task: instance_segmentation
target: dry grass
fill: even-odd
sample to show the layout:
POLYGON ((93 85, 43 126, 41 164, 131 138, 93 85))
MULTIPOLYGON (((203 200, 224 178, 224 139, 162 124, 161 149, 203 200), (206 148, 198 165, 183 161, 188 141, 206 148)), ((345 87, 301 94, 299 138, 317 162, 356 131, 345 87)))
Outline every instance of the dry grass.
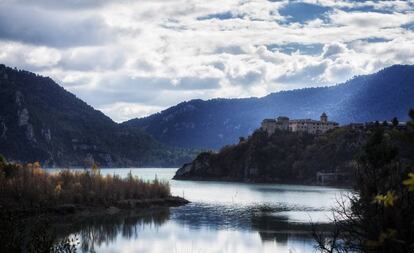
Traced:
POLYGON ((100 205, 107 206, 117 203, 119 201, 127 199, 143 199, 162 198, 170 196, 169 183, 156 180, 152 182, 147 182, 140 179, 129 174, 127 178, 122 178, 110 175, 103 176, 99 173, 99 169, 94 168, 91 170, 79 172, 64 170, 57 173, 47 173, 40 167, 39 163, 25 165, 0 163, 0 205, 7 206, 17 206, 23 208, 34 208, 49 207, 57 205, 66 204, 100 205))

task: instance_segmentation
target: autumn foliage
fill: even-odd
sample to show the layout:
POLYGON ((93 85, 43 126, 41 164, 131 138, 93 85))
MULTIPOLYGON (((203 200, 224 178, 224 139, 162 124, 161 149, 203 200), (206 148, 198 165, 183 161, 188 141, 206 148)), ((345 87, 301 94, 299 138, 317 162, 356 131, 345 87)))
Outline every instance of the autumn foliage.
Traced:
POLYGON ((170 196, 170 190, 168 182, 160 182, 157 179, 151 182, 147 182, 135 177, 130 173, 125 179, 115 175, 101 175, 99 170, 96 166, 89 170, 77 171, 64 170, 53 173, 48 173, 40 167, 40 163, 36 163, 24 165, 7 163, 3 159, 0 163, 0 195, 1 205, 5 207, 12 207, 21 209, 44 208, 65 204, 76 204, 98 206, 108 206, 116 204, 119 201, 129 199, 143 199, 164 198, 170 196))

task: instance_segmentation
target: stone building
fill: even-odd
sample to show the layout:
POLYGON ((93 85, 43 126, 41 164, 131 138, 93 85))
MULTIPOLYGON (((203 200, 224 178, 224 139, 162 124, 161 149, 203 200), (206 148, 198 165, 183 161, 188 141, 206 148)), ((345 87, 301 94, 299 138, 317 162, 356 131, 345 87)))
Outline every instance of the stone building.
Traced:
POLYGON ((262 121, 261 128, 262 130, 266 131, 269 135, 273 134, 276 130, 296 132, 305 132, 313 134, 321 134, 326 132, 339 126, 337 122, 328 121, 328 117, 325 112, 320 116, 320 120, 304 119, 297 119, 291 120, 287 117, 279 117, 276 119, 266 119, 262 121))
POLYGON ((276 119, 265 119, 263 120, 261 125, 261 129, 267 132, 268 132, 269 135, 274 133, 277 130, 289 131, 289 119, 290 118, 281 116, 276 119))

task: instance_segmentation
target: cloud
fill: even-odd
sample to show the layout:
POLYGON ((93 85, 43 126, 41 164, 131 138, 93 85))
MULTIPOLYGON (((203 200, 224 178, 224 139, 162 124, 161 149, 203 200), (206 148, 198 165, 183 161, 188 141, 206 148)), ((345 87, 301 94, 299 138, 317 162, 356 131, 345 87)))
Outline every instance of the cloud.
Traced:
POLYGON ((181 79, 174 85, 178 89, 191 90, 202 89, 200 90, 213 89, 218 89, 220 86, 220 79, 218 78, 209 78, 189 77, 185 77, 181 79))
POLYGON ((60 51, 55 49, 42 46, 38 47, 23 45, 24 44, 15 43, 11 44, 7 42, 0 42, 0 48, 2 49, 0 53, 0 62, 1 62, 10 66, 19 66, 20 68, 35 71, 39 71, 51 68, 55 66, 61 61, 62 55, 60 51))
POLYGON ((232 83, 235 85, 249 86, 256 83, 260 82, 263 76, 261 72, 256 70, 250 70, 245 73, 242 74, 235 77, 230 78, 231 83, 232 83))
POLYGON ((68 70, 87 71, 105 70, 109 70, 113 71, 122 67, 126 63, 127 59, 127 52, 126 52, 120 48, 114 47, 101 47, 103 46, 93 47, 88 46, 86 47, 79 47, 63 51, 62 59, 59 64, 61 68, 68 70))
POLYGON ((161 106, 154 106, 143 104, 137 103, 133 103, 117 102, 112 104, 107 104, 103 106, 98 108, 107 115, 111 115, 112 119, 117 122, 121 122, 126 121, 139 115, 144 117, 160 111, 164 108, 161 106))
POLYGON ((226 11, 226 12, 210 14, 205 16, 198 17, 197 20, 202 20, 217 19, 221 20, 232 19, 241 19, 245 17, 245 15, 236 13, 232 13, 231 11, 226 11))
POLYGON ((331 43, 333 44, 328 44, 324 46, 322 56, 324 58, 333 58, 337 57, 346 52, 347 49, 345 45, 340 43, 331 43))
POLYGON ((325 72, 328 67, 328 62, 324 61, 317 63, 313 63, 296 69, 292 69, 281 75, 273 81, 284 83, 299 84, 305 84, 305 86, 313 86, 321 84, 322 80, 321 77, 325 72))
MULTIPOLYGON (((114 0, 61 0, 57 1, 53 0, 38 0, 34 1, 18 0, 4 0, 1 2, 8 4, 16 4, 34 6, 34 7, 39 6, 50 9, 50 8, 57 9, 95 9, 105 5, 110 4, 114 0)), ((120 2, 127 3, 129 0, 117 0, 120 2)))
POLYGON ((8 6, 0 3, 0 39, 22 42, 29 44, 56 47, 71 47, 83 45, 88 45, 103 44, 115 36, 114 31, 111 31, 102 18, 95 15, 88 15, 84 17, 79 17, 75 15, 71 14, 53 13, 55 12, 34 8, 29 8, 25 6, 8 6))
POLYGON ((234 46, 225 46, 216 48, 215 52, 219 54, 227 53, 228 54, 244 54, 245 52, 242 47, 232 45, 234 46))
POLYGON ((59 51, 54 49, 50 49, 45 47, 39 47, 34 49, 34 50, 27 53, 26 61, 27 63, 37 67, 49 67, 54 66, 60 61, 61 57, 61 55, 59 51))
MULTIPOLYGON (((173 100, 177 97, 183 97, 178 95, 180 93, 203 92, 207 90, 212 90, 219 89, 220 83, 220 79, 216 78, 188 77, 172 80, 166 77, 158 77, 128 76, 127 74, 111 73, 101 73, 98 78, 95 77, 83 79, 79 75, 72 73, 70 76, 58 75, 62 83, 69 88, 69 90, 79 95, 80 98, 100 108, 105 108, 109 111, 108 105, 113 104, 138 103, 142 105, 146 104, 152 108, 160 107, 160 101, 164 100, 169 101, 173 100), (171 98, 167 98, 164 96, 163 92, 174 94, 171 98), (78 82, 84 82, 79 86, 73 84, 78 82)), ((165 106, 164 101, 161 105, 165 106)), ((187 98, 191 99, 191 97, 185 96, 187 98)))
POLYGON ((266 46, 269 50, 273 50, 271 51, 277 50, 283 53, 288 54, 296 53, 308 55, 319 55, 322 51, 322 49, 324 45, 320 43, 314 43, 306 44, 295 42, 290 42, 292 43, 278 44, 271 44, 266 46))
POLYGON ((51 77, 82 99, 103 111, 117 121, 146 115, 183 101, 196 98, 207 99, 219 97, 239 97, 262 96, 275 91, 313 86, 329 85, 344 81, 355 75, 371 73, 392 64, 414 64, 414 50, 411 45, 414 40, 414 5, 406 1, 350 1, 316 0, 293 1, 171 0, 137 1, 125 0, 87 0, 83 1, 65 0, 60 1, 44 0, 35 1, 3 0, 0 4, 0 62, 51 77))
POLYGON ((358 27, 358 28, 365 27, 385 28, 390 27, 397 27, 414 21, 414 16, 401 13, 389 13, 367 12, 348 12, 337 10, 330 16, 333 24, 338 25, 342 25, 358 27))

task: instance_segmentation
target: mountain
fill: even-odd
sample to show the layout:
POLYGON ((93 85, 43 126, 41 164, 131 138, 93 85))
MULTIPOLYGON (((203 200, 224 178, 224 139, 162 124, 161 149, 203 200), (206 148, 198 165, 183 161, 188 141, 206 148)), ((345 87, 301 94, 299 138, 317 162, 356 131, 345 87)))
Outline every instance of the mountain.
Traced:
POLYGON ((161 142, 170 145, 188 148, 211 148, 216 149, 227 144, 236 143, 240 136, 247 136, 260 126, 260 122, 265 118, 274 118, 281 114, 293 118, 313 118, 318 119, 322 112, 326 112, 331 120, 344 124, 352 122, 362 122, 378 120, 388 120, 396 116, 401 120, 407 120, 407 111, 414 106, 414 66, 408 65, 395 65, 370 75, 358 76, 344 83, 329 87, 309 88, 273 93, 261 98, 228 99, 194 100, 184 102, 153 115, 144 118, 132 119, 122 124, 126 126, 135 126, 145 131, 161 142))
POLYGON ((94 161, 103 166, 173 166, 180 165, 185 161, 189 161, 193 157, 184 150, 167 148, 139 129, 115 123, 101 112, 96 110, 61 87, 48 77, 44 77, 25 71, 13 69, 0 64, 0 152, 10 160, 22 162, 29 162, 40 161, 46 166, 87 166, 94 161))

